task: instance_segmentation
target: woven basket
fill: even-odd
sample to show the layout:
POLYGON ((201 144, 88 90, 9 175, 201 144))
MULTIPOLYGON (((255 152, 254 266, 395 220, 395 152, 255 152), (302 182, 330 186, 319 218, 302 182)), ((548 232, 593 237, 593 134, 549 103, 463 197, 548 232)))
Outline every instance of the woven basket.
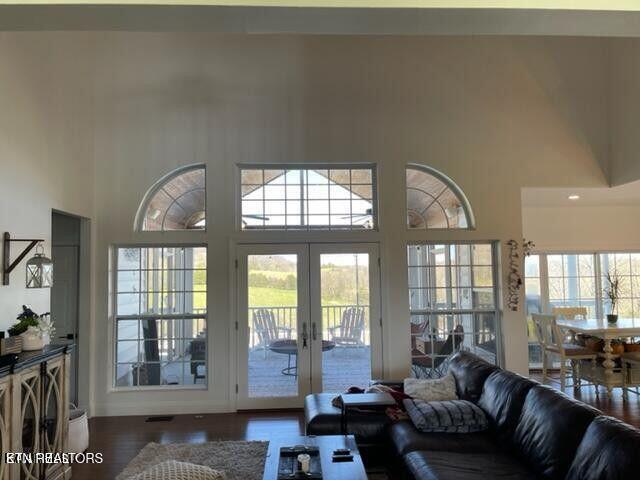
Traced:
POLYGON ((68 453, 83 453, 89 446, 89 439, 88 418, 86 412, 82 410, 76 409, 74 405, 70 411, 69 428, 69 436, 68 453))

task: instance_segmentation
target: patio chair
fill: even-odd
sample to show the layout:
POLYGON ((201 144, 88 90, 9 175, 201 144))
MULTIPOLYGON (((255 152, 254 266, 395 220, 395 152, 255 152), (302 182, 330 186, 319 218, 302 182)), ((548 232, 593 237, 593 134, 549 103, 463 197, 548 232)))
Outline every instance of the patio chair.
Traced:
POLYGON ((291 337, 292 328, 284 326, 278 325, 272 309, 266 308, 260 308, 253 311, 253 320, 254 330, 260 343, 255 347, 264 349, 264 357, 266 358, 269 347, 274 341, 281 339, 290 339, 291 337), (284 332, 284 336, 280 335, 284 332))
POLYGON ((412 370, 416 377, 421 378, 436 378, 444 376, 448 368, 448 359, 459 350, 464 338, 464 329, 462 325, 457 325, 449 334, 444 342, 433 339, 434 351, 431 355, 412 359, 412 370))
POLYGON ((193 383, 196 384, 198 379, 206 379, 206 375, 199 372, 199 368, 206 366, 206 342, 204 338, 197 338, 192 340, 189 347, 190 359, 190 370, 193 377, 193 383))
POLYGON ((573 379, 572 387, 577 388, 581 387, 580 360, 589 360, 595 363, 597 354, 585 347, 569 343, 565 343, 565 334, 558 325, 554 315, 545 315, 533 314, 532 317, 536 336, 541 348, 542 355, 543 377, 543 382, 546 382, 548 378, 547 371, 547 355, 552 354, 556 355, 560 357, 560 381, 561 389, 565 389, 567 374, 567 361, 569 361, 571 368, 571 375, 573 379))
POLYGON ((362 339, 365 321, 365 309, 361 307, 348 307, 343 312, 340 324, 334 327, 329 328, 331 339, 337 346, 350 347, 360 347, 365 345, 362 339))

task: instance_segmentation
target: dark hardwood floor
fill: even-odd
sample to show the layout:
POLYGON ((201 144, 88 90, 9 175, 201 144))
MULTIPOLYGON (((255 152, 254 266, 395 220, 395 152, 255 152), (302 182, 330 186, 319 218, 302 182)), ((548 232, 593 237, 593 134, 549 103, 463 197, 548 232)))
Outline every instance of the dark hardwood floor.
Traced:
POLYGON ((176 415, 172 421, 147 423, 143 416, 111 417, 99 417, 90 419, 90 452, 102 452, 105 461, 98 465, 73 465, 73 480, 113 480, 148 442, 164 443, 197 443, 218 440, 266 440, 284 435, 301 435, 304 431, 303 411, 283 411, 281 412, 260 412, 224 414, 209 414, 200 416, 190 415, 176 415))
MULTIPOLYGON (((74 465, 73 470, 73 480, 112 480, 148 442, 169 443, 194 443, 217 440, 266 440, 280 436, 304 434, 303 411, 280 411, 278 412, 245 412, 229 414, 212 414, 199 416, 189 415, 177 415, 171 422, 146 423, 143 416, 117 417, 98 417, 90 420, 91 442, 89 451, 103 453, 104 463, 100 465, 74 465)), ((615 390, 612 399, 607 399, 604 389, 600 389, 600 395, 596 395, 594 387, 583 387, 581 392, 575 392, 570 387, 564 392, 594 406, 606 414, 614 416, 640 428, 640 397, 630 392, 628 401, 623 401, 620 390, 615 390)), ((541 380, 541 375, 533 374, 534 379, 541 380)), ((550 383, 554 387, 559 388, 558 383, 550 383)))
MULTIPOLYGON (((597 395, 595 387, 587 386, 577 391, 570 387, 565 388, 564 393, 595 407, 605 414, 618 418, 628 423, 640 428, 640 396, 634 393, 630 392, 626 401, 623 399, 621 389, 614 389, 612 397, 608 398, 605 388, 600 387, 597 395)), ((551 381, 546 383, 559 390, 560 388, 557 372, 550 373, 551 381)), ((535 372, 531 376, 536 380, 542 383, 542 373, 535 372)))

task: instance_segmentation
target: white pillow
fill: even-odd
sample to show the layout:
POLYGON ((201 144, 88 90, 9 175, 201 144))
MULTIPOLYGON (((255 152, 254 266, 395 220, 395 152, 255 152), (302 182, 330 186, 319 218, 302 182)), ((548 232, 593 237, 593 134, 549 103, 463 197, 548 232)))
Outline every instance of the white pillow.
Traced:
POLYGON ((152 466, 141 473, 131 477, 129 480, 225 480, 226 478, 223 472, 217 471, 205 466, 182 462, 174 460, 170 460, 152 466))
POLYGON ((425 402, 454 400, 458 399, 456 391, 455 379, 450 373, 440 379, 428 379, 406 378, 404 381, 404 393, 416 399, 427 401, 425 402))

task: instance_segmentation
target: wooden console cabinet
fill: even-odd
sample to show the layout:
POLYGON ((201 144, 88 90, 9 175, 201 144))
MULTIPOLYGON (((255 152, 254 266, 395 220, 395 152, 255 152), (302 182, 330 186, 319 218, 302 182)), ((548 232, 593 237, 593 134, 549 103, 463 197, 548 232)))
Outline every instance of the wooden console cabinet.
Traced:
POLYGON ((51 345, 42 350, 20 354, 16 363, 0 369, 0 442, 3 454, 0 463, 0 480, 62 480, 71 478, 71 466, 60 463, 55 464, 35 463, 35 453, 66 453, 68 442, 69 387, 70 345, 51 345), (5 463, 5 452, 32 454, 33 463, 5 463))

